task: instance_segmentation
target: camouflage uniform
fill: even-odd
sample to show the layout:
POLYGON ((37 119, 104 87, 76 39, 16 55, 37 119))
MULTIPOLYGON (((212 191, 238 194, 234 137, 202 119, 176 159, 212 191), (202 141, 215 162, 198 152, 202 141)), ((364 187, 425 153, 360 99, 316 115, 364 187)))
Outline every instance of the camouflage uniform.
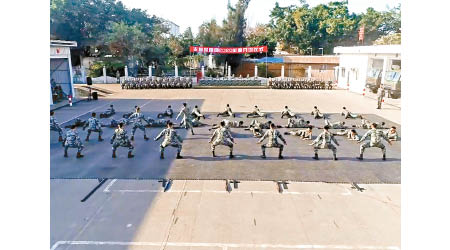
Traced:
POLYGON ((250 113, 246 116, 249 117, 266 117, 266 114, 262 112, 261 112, 259 108, 254 108, 253 112, 250 113))
POLYGON ((226 110, 223 112, 218 114, 217 116, 228 116, 232 117, 233 116, 234 118, 234 115, 230 107, 226 107, 226 110))
POLYGON ((350 140, 358 141, 360 140, 360 136, 356 133, 353 135, 350 129, 346 129, 346 130, 334 133, 336 134, 334 135, 341 136, 345 136, 350 140))
POLYGON ((195 118, 194 117, 191 121, 192 127, 200 127, 208 125, 201 122, 195 118))
POLYGON ((343 129, 347 128, 344 124, 344 122, 341 122, 339 121, 331 123, 328 119, 327 119, 324 120, 326 126, 327 125, 332 129, 343 129))
POLYGON ((262 131, 263 133, 262 128, 263 124, 256 120, 253 120, 250 124, 248 129, 253 132, 254 137, 259 137, 263 136, 262 131))
POLYGON ((333 134, 327 131, 323 131, 313 142, 314 146, 314 153, 317 154, 319 149, 328 149, 332 150, 332 151, 335 156, 337 152, 337 148, 330 142, 332 141, 337 145, 339 145, 335 138, 334 138, 333 134))
POLYGON ((266 139, 267 138, 268 138, 268 142, 265 144, 261 145, 261 149, 264 157, 265 155, 265 149, 268 148, 273 148, 273 147, 281 149, 280 150, 280 156, 283 150, 284 146, 285 145, 278 143, 277 139, 280 138, 280 140, 284 143, 286 143, 286 141, 278 130, 272 129, 268 129, 264 134, 258 141, 258 143, 260 143, 266 139))
POLYGON ((200 119, 200 117, 205 118, 203 114, 201 114, 200 110, 198 108, 194 108, 192 112, 191 111, 191 116, 196 119, 200 119))
POLYGON ((290 109, 286 108, 281 112, 281 118, 285 118, 283 117, 286 116, 289 118, 295 118, 296 116, 290 109))
POLYGON ((78 149, 78 153, 82 153, 81 152, 84 147, 82 144, 82 143, 77 131, 72 130, 68 130, 70 131, 67 131, 65 140, 64 145, 65 156, 66 155, 67 155, 68 148, 76 148, 78 149))
POLYGON ((172 118, 173 114, 173 110, 170 108, 169 108, 163 113, 158 114, 157 118, 158 117, 159 118, 166 116, 168 116, 172 118))
POLYGON ((384 95, 385 97, 385 92, 384 88, 380 87, 379 89, 378 87, 377 96, 377 109, 381 109, 382 102, 384 95))
POLYGON ((99 138, 101 138, 102 132, 101 125, 98 119, 94 117, 92 117, 88 119, 88 123, 85 124, 83 128, 83 130, 87 127, 88 127, 88 131, 86 139, 87 140, 89 139, 91 132, 98 132, 99 134, 99 138))
POLYGON ((351 118, 352 119, 361 118, 361 115, 355 114, 351 112, 346 109, 344 109, 341 114, 341 115, 345 117, 345 119, 351 118))
POLYGON ((182 115, 183 115, 182 120, 183 121, 179 124, 181 125, 182 124, 187 131, 190 128, 192 134, 194 134, 192 123, 192 119, 191 114, 189 107, 186 106, 185 108, 183 105, 183 107, 180 111, 176 118, 176 121, 182 115))
POLYGON ((318 110, 320 109, 315 108, 311 113, 311 115, 313 115, 315 119, 320 119, 324 117, 324 115, 318 110))
POLYGON ((100 118, 107 118, 115 114, 115 109, 112 107, 109 108, 104 112, 100 114, 100 118))
POLYGON ((211 151, 214 152, 217 145, 222 145, 226 146, 230 148, 230 154, 232 154, 233 148, 233 144, 234 140, 229 130, 223 127, 218 127, 214 132, 211 138, 209 143, 211 143, 211 151))
POLYGON ((127 132, 127 131, 121 128, 117 128, 114 133, 111 139, 111 140, 113 155, 115 155, 115 153, 118 147, 124 147, 128 148, 128 151, 130 155, 134 148, 134 147, 131 143, 128 137, 127 132))
POLYGON ((59 124, 57 123, 56 119, 52 116, 50 116, 50 130, 53 131, 59 132, 58 133, 60 138, 61 137, 62 139, 63 135, 63 131, 59 124))
POLYGON ((136 112, 133 114, 127 119, 132 120, 133 120, 132 134, 132 138, 134 137, 135 133, 138 128, 143 131, 144 135, 144 138, 147 138, 146 133, 145 127, 142 123, 142 121, 149 123, 149 121, 145 118, 143 114, 139 112, 136 112))
POLYGON ((309 129, 302 129, 304 130, 299 129, 297 130, 292 131, 288 132, 285 133, 295 136, 299 136, 303 139, 313 140, 312 139, 312 130, 310 131, 307 130, 309 129))
POLYGON ((303 120, 305 119, 299 119, 289 118, 288 121, 287 128, 305 128, 309 126, 311 125, 307 123, 303 120))
POLYGON ((149 117, 148 119, 147 117, 147 121, 148 121, 150 127, 164 127, 168 125, 166 124, 170 121, 169 120, 161 119, 155 120, 149 117))
POLYGON ((359 141, 360 142, 364 141, 367 137, 371 137, 369 141, 363 143, 360 147, 360 154, 362 155, 364 152, 366 148, 375 147, 379 147, 382 151, 383 155, 385 155, 386 151, 385 145, 383 144, 382 144, 381 140, 382 138, 387 141, 389 141, 385 134, 380 130, 375 129, 371 129, 365 133, 359 141))
POLYGON ((164 153, 164 149, 168 146, 176 147, 177 149, 178 154, 181 152, 182 148, 182 144, 183 140, 174 129, 170 128, 165 128, 167 129, 162 130, 158 136, 154 139, 155 141, 159 140, 164 134, 164 139, 162 143, 160 145, 160 151, 162 155, 164 153))
POLYGON ((389 140, 396 141, 398 140, 398 135, 397 131, 393 132, 392 132, 390 128, 389 130, 385 131, 385 135, 389 140))

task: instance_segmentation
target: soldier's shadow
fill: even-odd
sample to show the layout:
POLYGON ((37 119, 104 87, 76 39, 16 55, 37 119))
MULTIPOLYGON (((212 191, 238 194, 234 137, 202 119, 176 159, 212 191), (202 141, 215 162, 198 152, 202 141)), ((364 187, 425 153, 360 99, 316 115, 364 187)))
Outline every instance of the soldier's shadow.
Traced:
POLYGON ((385 161, 380 158, 365 158, 362 160, 360 160, 355 157, 339 157, 338 155, 338 159, 343 161, 360 162, 362 163, 367 162, 375 162, 379 163, 390 162, 397 162, 401 161, 401 159, 395 158, 389 158, 387 157, 385 161))

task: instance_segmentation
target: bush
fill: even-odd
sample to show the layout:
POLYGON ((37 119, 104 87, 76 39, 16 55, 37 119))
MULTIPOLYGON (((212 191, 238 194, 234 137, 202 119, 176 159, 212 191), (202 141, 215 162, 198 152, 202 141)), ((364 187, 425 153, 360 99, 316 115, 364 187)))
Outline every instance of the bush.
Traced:
POLYGON ((90 66, 89 71, 89 76, 92 77, 96 77, 103 76, 103 65, 104 67, 105 65, 106 69, 107 76, 116 77, 116 73, 118 69, 121 74, 122 77, 124 75, 124 71, 125 63, 124 63, 120 61, 96 61, 90 66))

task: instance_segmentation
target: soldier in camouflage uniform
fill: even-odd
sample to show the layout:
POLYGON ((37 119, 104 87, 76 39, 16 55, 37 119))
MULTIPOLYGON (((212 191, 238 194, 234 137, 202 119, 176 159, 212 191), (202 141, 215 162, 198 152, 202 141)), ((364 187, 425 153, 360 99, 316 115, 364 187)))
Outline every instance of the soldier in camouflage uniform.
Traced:
POLYGON ((225 128, 225 122, 221 121, 220 126, 220 127, 215 130, 209 142, 211 145, 211 149, 213 157, 216 157, 215 153, 215 149, 217 145, 222 145, 226 146, 230 148, 230 151, 229 158, 233 158, 233 144, 235 144, 234 140, 230 133, 229 129, 225 128))
POLYGON ((82 144, 80 137, 79 138, 78 133, 76 130, 77 126, 73 125, 72 125, 70 130, 68 131, 67 131, 65 140, 63 146, 64 144, 64 157, 68 157, 68 148, 76 148, 78 149, 76 157, 79 158, 85 157, 81 153, 84 147, 82 144))
POLYGON ((101 139, 102 132, 101 125, 100 121, 96 118, 96 114, 95 112, 92 113, 92 117, 88 119, 88 123, 85 124, 83 128, 84 131, 87 126, 88 128, 88 132, 85 141, 89 141, 89 139, 91 132, 98 132, 98 141, 103 141, 102 137, 101 139))
POLYGON ((397 131, 396 132, 396 127, 394 126, 392 126, 389 130, 385 132, 386 137, 391 141, 397 141, 399 138, 397 131))
POLYGON ((148 123, 147 127, 166 127, 169 121, 170 123, 170 120, 161 119, 155 120, 149 117, 147 119, 148 123))
POLYGON ((385 93, 384 86, 382 85, 378 88, 377 95, 377 109, 381 109, 381 107, 385 93))
POLYGON ((234 115, 231 109, 229 104, 227 104, 226 107, 225 111, 221 113, 219 113, 218 112, 217 117, 222 116, 226 116, 235 117, 235 113, 234 115))
POLYGON ((62 129, 54 117, 54 111, 50 111, 50 130, 53 131, 57 131, 59 135, 58 141, 61 142, 63 141, 63 131, 62 129))
POLYGON ((100 114, 100 118, 107 118, 115 114, 115 110, 113 106, 113 104, 112 103, 108 109, 106 109, 108 110, 100 114))
POLYGON ((173 123, 172 122, 168 122, 167 124, 167 128, 161 131, 159 135, 153 139, 157 142, 164 134, 164 139, 162 143, 160 145, 160 158, 164 160, 164 149, 168 146, 176 147, 177 149, 177 159, 181 159, 184 158, 180 155, 182 148, 182 144, 183 140, 174 129, 173 127, 173 123))
POLYGON ((289 106, 285 106, 284 110, 281 113, 281 118, 284 118, 286 116, 289 118, 297 118, 297 116, 287 107, 289 106))
POLYGON ((367 137, 371 137, 369 141, 363 143, 360 147, 360 156, 356 158, 363 161, 363 154, 366 148, 375 147, 379 147, 382 151, 383 155, 382 159, 386 161, 386 149, 384 144, 382 144, 381 139, 383 139, 387 141, 391 146, 393 144, 392 143, 383 132, 383 131, 377 129, 377 125, 376 123, 372 123, 371 128, 370 130, 366 132, 358 142, 359 143, 363 142, 367 137))
POLYGON ((326 125, 323 129, 323 131, 310 145, 314 145, 314 151, 315 155, 312 159, 319 160, 318 155, 318 150, 321 149, 328 149, 332 150, 334 158, 334 160, 338 160, 336 155, 337 153, 337 148, 331 143, 332 141, 338 146, 340 145, 339 144, 334 137, 334 135, 328 131, 330 127, 326 125))
POLYGON ((200 118, 206 119, 204 118, 206 117, 202 114, 201 113, 197 105, 196 104, 193 110, 192 109, 191 115, 192 117, 198 120, 200 120, 200 118))
POLYGON ((159 118, 162 118, 166 116, 170 117, 171 119, 173 115, 173 111, 170 104, 169 106, 168 104, 168 107, 164 113, 160 113, 156 116, 159 118))
POLYGON ((142 123, 142 121, 145 121, 148 125, 149 123, 149 122, 140 111, 140 110, 139 106, 136 110, 137 111, 128 118, 129 120, 133 120, 133 124, 131 140, 132 141, 134 140, 134 136, 136 131, 138 128, 143 131, 144 135, 144 139, 146 140, 150 139, 146 136, 146 131, 145 127, 142 123))
POLYGON ((315 107, 314 105, 314 109, 311 113, 312 116, 313 114, 314 118, 315 119, 320 119, 324 118, 324 116, 319 110, 316 105, 315 107))
POLYGON ((352 118, 350 119, 354 119, 361 118, 362 120, 362 116, 357 114, 355 114, 347 110, 346 107, 343 107, 343 111, 342 111, 341 115, 345 117, 345 119, 352 118))
MULTIPOLYGON (((370 121, 366 119, 362 119, 361 121, 361 125, 358 125, 357 127, 365 129, 370 129, 371 127, 372 122, 370 122, 370 121)), ((377 128, 382 129, 384 128, 385 124, 385 122, 380 122, 382 123, 375 123, 377 124, 377 128)))
POLYGON ((340 136, 346 136, 347 138, 348 139, 354 141, 358 141, 360 140, 360 136, 358 134, 355 129, 346 129, 339 132, 336 132, 335 135, 340 136))
POLYGON ((183 114, 182 121, 180 124, 180 125, 182 124, 186 130, 190 129, 193 136, 194 134, 192 123, 191 111, 187 105, 187 103, 183 103, 182 109, 180 111, 176 118, 176 121, 183 114))
POLYGON ((306 128, 310 126, 310 121, 306 121, 306 123, 304 119, 299 119, 289 118, 288 121, 286 128, 306 128))
POLYGON ((324 120, 325 124, 325 125, 329 126, 332 129, 345 129, 348 127, 345 124, 345 122, 338 121, 336 122, 331 123, 333 122, 331 122, 327 119, 324 120))
POLYGON ((255 105, 254 109, 251 113, 247 114, 247 118, 253 118, 262 117, 267 118, 267 114, 264 113, 260 111, 260 109, 255 105))
MULTIPOLYGON (((233 128, 239 128, 244 127, 243 124, 245 122, 241 121, 233 121, 226 119, 221 120, 225 123, 224 127, 228 129, 233 128)), ((220 127, 221 126, 217 124, 213 124, 211 129, 208 130, 215 129, 216 129, 220 127)))
POLYGON ((278 159, 283 159, 282 153, 283 149, 284 148, 283 144, 278 143, 278 137, 284 144, 285 145, 287 145, 286 141, 278 130, 276 130, 276 125, 273 123, 270 124, 270 129, 265 132, 263 136, 259 139, 257 143, 260 144, 264 139, 268 138, 268 143, 261 145, 262 154, 261 156, 262 158, 266 158, 265 152, 266 148, 271 148, 276 147, 274 148, 279 148, 279 154, 278 159))
POLYGON ((312 128, 311 126, 306 129, 300 129, 287 132, 283 133, 286 135, 288 135, 299 136, 301 139, 306 140, 312 140, 312 128))
POLYGON ((112 145, 112 158, 116 158, 116 151, 118 147, 124 147, 128 148, 128 158, 131 158, 135 156, 131 154, 134 148, 134 147, 128 137, 127 132, 124 128, 124 123, 119 123, 119 124, 116 130, 115 130, 110 142, 112 145))
POLYGON ((123 118, 128 119, 131 115, 135 113, 137 108, 138 108, 138 106, 134 106, 134 108, 132 112, 126 113, 123 115, 123 118))

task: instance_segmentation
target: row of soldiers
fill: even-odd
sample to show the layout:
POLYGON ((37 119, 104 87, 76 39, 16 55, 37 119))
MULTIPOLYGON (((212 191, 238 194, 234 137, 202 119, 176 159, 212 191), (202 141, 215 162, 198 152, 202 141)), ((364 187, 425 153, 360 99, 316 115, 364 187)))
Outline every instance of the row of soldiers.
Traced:
POLYGON ((269 88, 278 89, 325 89, 332 90, 333 88, 332 81, 319 80, 315 79, 301 78, 297 78, 293 79, 273 79, 269 80, 269 88))
MULTIPOLYGON (((325 118, 325 125, 322 132, 310 145, 314 146, 314 159, 318 160, 318 149, 329 149, 333 151, 334 159, 337 160, 337 149, 332 143, 339 145, 334 136, 338 135, 347 136, 348 139, 357 141, 360 143, 369 137, 370 141, 363 143, 360 148, 360 155, 358 159, 362 160, 364 151, 367 147, 377 147, 381 149, 383 153, 383 160, 385 160, 386 151, 385 146, 381 143, 381 139, 385 139, 390 145, 392 140, 398 140, 398 135, 394 126, 386 133, 379 129, 377 123, 371 123, 369 131, 361 137, 357 133, 355 129, 348 129, 335 133, 330 132, 329 129, 336 128, 345 128, 345 122, 332 123, 325 118)), ((119 122, 113 136, 110 141, 112 145, 112 157, 116 159, 116 151, 118 147, 124 147, 128 148, 128 158, 135 157, 132 153, 134 147, 131 142, 134 138, 135 131, 139 128, 143 131, 145 140, 150 139, 146 136, 145 127, 141 121, 149 122, 140 111, 140 107, 135 107, 135 112, 128 117, 133 120, 132 138, 128 137, 127 132, 124 128, 126 122, 119 122)), ((277 126, 270 121, 266 123, 261 123, 254 119, 248 127, 255 134, 256 130, 259 134, 259 138, 258 143, 262 143, 267 137, 268 143, 261 145, 262 154, 261 158, 266 158, 265 153, 266 148, 279 148, 279 158, 283 159, 282 152, 286 141, 277 129, 282 126, 277 126), (263 134, 262 129, 269 129, 263 134), (284 144, 278 143, 279 138, 284 144)), ((231 134, 230 128, 235 127, 243 127, 243 121, 232 121, 225 119, 218 124, 214 124, 212 128, 214 131, 210 140, 212 154, 215 158, 215 148, 221 144, 230 148, 230 158, 233 158, 233 145, 235 142, 231 134)), ((71 125, 69 131, 67 131, 65 139, 62 138, 62 129, 56 121, 54 117, 54 111, 50 112, 50 129, 59 132, 59 140, 63 141, 64 153, 64 157, 68 157, 67 152, 68 148, 77 148, 77 159, 84 156, 80 153, 84 148, 76 130, 77 126, 76 124, 71 125)), ((164 136, 164 139, 160 146, 161 159, 164 159, 164 149, 168 146, 177 147, 177 159, 182 158, 181 154, 182 144, 182 139, 175 130, 173 122, 166 121, 160 125, 164 125, 167 127, 153 140, 157 141, 164 136)), ((179 126, 190 130, 194 136, 193 128, 201 118, 205 118, 196 105, 193 111, 186 105, 188 104, 184 103, 176 119, 183 118, 179 126)), ((98 141, 104 141, 101 137, 102 131, 100 123, 94 112, 91 117, 83 127, 84 130, 88 126, 87 142, 92 132, 98 132, 98 141)), ((303 130, 295 130, 284 133, 287 135, 292 135, 299 136, 304 140, 312 140, 312 127, 307 120, 304 126, 308 126, 303 130)), ((289 119, 295 119, 296 115, 286 106, 282 113, 282 117, 289 117, 289 119)), ((256 105, 255 110, 248 115, 263 117, 267 117, 256 105)), ((168 116, 172 118, 173 112, 170 105, 165 112, 158 114, 158 117, 168 116)), ((227 116, 235 116, 227 103, 226 110, 218 115, 227 116)), ((312 113, 321 114, 316 106, 312 113)), ((347 116, 349 111, 344 107, 343 115, 347 116)), ((357 118, 361 116, 355 115, 349 117, 357 118)))
POLYGON ((124 81, 121 85, 122 89, 148 89, 153 88, 151 89, 160 88, 192 88, 192 79, 189 77, 157 77, 159 78, 153 77, 141 77, 139 78, 135 78, 124 81))

